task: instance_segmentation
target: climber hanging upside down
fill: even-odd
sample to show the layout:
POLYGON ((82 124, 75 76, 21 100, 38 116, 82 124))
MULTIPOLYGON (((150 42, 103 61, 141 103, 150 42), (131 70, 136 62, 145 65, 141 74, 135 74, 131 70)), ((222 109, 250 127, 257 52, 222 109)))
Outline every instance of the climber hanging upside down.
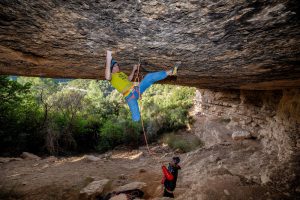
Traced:
POLYGON ((133 69, 130 75, 128 77, 125 73, 121 72, 118 64, 112 57, 112 51, 107 51, 106 59, 106 63, 105 78, 110 81, 113 87, 119 92, 123 94, 127 103, 129 106, 132 116, 133 121, 140 121, 140 113, 137 101, 144 91, 148 88, 154 83, 164 79, 168 76, 176 76, 177 72, 178 66, 175 66, 172 70, 155 72, 147 74, 141 82, 136 87, 132 81, 135 73, 139 67, 138 65, 134 65, 133 69))

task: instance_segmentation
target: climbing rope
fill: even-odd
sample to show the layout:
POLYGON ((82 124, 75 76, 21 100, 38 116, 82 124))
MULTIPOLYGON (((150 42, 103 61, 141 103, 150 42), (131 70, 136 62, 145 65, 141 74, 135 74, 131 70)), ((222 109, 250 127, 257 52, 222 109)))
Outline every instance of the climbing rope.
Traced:
MULTIPOLYGON (((141 121, 142 128, 143 130, 144 138, 148 152, 151 155, 152 154, 150 150, 148 142, 146 133, 143 120, 142 115, 143 106, 142 108, 142 102, 140 101, 139 107, 141 119, 140 121, 141 121)), ((138 81, 138 86, 139 90, 138 95, 139 93, 139 98, 141 101, 141 95, 140 88, 139 84, 140 86, 140 77, 139 79, 140 73, 141 59, 139 56, 139 61, 138 65, 137 76, 135 78, 135 83, 137 79, 138 81)))
MULTIPOLYGON (((149 155, 154 156, 152 157, 160 159, 159 157, 155 155, 155 153, 150 150, 149 146, 146 132, 143 119, 142 116, 142 109, 143 111, 142 101, 137 105, 139 105, 140 115, 141 119, 140 119, 143 131, 144 138, 146 145, 149 155)), ((139 56, 139 61, 138 65, 137 76, 135 78, 135 83, 137 79, 138 81, 139 95, 139 99, 141 100, 141 96, 140 88, 139 84, 140 86, 140 71, 141 63, 141 59, 139 56)))

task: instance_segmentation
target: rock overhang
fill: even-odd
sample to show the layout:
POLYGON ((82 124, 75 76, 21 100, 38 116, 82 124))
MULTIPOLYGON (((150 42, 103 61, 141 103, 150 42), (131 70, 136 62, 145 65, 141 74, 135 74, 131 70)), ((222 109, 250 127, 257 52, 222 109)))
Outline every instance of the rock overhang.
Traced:
POLYGON ((182 62, 179 77, 175 80, 167 79, 165 83, 193 86, 204 88, 239 89, 277 89, 294 88, 300 86, 300 69, 299 62, 300 47, 299 6, 296 0, 285 0, 273 2, 265 1, 170 1, 149 0, 123 1, 119 0, 113 1, 90 0, 86 1, 72 0, 67 2, 54 0, 46 1, 0 1, 1 10, 0 29, 0 74, 52 77, 79 78, 104 79, 105 49, 111 49, 115 51, 114 57, 118 60, 123 70, 129 73, 133 64, 137 63, 140 57, 143 67, 148 71, 164 70, 170 68, 178 61, 182 62))

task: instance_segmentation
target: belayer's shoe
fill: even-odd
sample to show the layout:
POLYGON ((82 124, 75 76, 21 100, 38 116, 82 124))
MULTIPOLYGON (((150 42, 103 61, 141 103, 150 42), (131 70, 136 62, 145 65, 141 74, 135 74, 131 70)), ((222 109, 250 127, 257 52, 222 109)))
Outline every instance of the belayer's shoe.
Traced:
POLYGON ((181 62, 176 62, 174 67, 172 71, 172 76, 177 76, 178 67, 181 65, 181 62))

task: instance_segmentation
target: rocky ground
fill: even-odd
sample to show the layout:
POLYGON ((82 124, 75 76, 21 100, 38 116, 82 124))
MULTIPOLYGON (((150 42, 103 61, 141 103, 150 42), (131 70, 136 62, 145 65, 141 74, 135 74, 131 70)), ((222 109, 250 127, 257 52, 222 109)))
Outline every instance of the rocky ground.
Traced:
MULTIPOLYGON (((42 158, 34 157, 25 154, 20 158, 1 158, 0 171, 0 198, 5 199, 26 199, 30 200, 41 199, 95 199, 96 194, 103 194, 110 191, 116 191, 118 187, 135 182, 142 182, 134 186, 145 192, 144 199, 161 199, 162 188, 160 183, 162 174, 160 168, 162 163, 166 164, 173 155, 179 155, 182 160, 181 165, 182 169, 179 174, 178 184, 175 193, 176 198, 181 200, 192 199, 198 200, 231 199, 296 199, 295 193, 283 192, 270 184, 271 180, 265 172, 278 162, 276 155, 264 154, 259 140, 248 138, 237 138, 233 135, 234 139, 230 137, 225 137, 216 144, 202 147, 194 151, 182 154, 171 151, 168 147, 157 144, 150 147, 156 156, 149 155, 145 147, 135 150, 116 150, 100 155, 86 155, 63 158, 50 157, 42 158), (96 181, 105 181, 104 186, 99 189, 97 193, 84 191, 88 185, 96 181)), ((223 122, 214 122, 213 129, 222 131, 223 122)), ((197 120, 203 120, 203 116, 198 116, 197 120)), ((184 134, 193 134, 194 127, 190 132, 184 134)), ((210 137, 217 137, 212 133, 210 137)))
MULTIPOLYGON (((128 151, 119 150, 113 151, 103 155, 89 155, 63 158, 49 157, 42 159, 32 159, 28 158, 22 159, 12 159, 8 162, 2 159, 1 170, 1 189, 2 197, 5 193, 9 193, 10 199, 82 199, 81 190, 90 183, 97 180, 110 179, 110 188, 114 188, 136 181, 147 182, 146 197, 152 197, 158 194, 156 189, 160 184, 160 180, 161 176, 159 163, 147 154, 145 148, 140 150, 128 151)), ((162 155, 161 152, 156 155, 162 155)))

